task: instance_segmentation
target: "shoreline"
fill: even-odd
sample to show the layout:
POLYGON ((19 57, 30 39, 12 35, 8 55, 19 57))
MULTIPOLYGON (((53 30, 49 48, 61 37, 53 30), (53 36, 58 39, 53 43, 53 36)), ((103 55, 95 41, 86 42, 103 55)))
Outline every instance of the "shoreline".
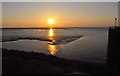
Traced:
POLYGON ((92 76, 92 75, 99 76, 97 75, 102 74, 105 67, 105 65, 96 63, 92 63, 84 62, 73 60, 68 60, 64 58, 60 58, 55 56, 43 54, 43 53, 32 52, 28 52, 16 50, 11 50, 13 49, 9 50, 4 48, 2 48, 2 54, 3 66, 2 64, 3 68, 3 73, 2 73, 3 75, 10 74, 18 75, 21 74, 25 75, 28 74, 34 74, 32 75, 36 74, 49 75, 66 75, 70 73, 79 72, 76 74, 80 73, 80 74, 84 73, 89 75, 92 76), (43 70, 44 67, 44 72, 43 70))

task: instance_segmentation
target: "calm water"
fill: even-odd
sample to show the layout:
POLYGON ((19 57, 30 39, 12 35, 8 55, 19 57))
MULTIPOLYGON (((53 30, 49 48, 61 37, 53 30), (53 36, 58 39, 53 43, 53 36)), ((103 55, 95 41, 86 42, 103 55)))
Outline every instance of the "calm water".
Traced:
POLYGON ((87 61, 92 62, 105 63, 106 58, 107 50, 108 29, 106 28, 74 28, 72 29, 4 29, 3 32, 3 41, 4 41, 2 45, 3 48, 14 49, 22 50, 27 51, 31 51, 43 53, 50 54, 63 58, 71 59, 74 60, 87 61))

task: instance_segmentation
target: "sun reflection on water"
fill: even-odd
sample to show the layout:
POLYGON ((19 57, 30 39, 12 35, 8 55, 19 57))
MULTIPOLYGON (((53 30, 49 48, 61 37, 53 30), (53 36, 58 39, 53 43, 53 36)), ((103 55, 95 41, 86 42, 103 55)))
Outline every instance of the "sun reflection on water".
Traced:
POLYGON ((54 30, 51 28, 50 27, 48 34, 49 39, 53 41, 51 42, 49 42, 48 48, 49 52, 51 55, 55 55, 58 50, 56 46, 57 45, 49 45, 56 41, 54 40, 53 36, 54 38, 54 30))
POLYGON ((54 45, 48 45, 48 48, 51 55, 55 55, 58 50, 56 46, 54 45))
POLYGON ((49 31, 49 36, 54 36, 54 31, 51 27, 49 31))

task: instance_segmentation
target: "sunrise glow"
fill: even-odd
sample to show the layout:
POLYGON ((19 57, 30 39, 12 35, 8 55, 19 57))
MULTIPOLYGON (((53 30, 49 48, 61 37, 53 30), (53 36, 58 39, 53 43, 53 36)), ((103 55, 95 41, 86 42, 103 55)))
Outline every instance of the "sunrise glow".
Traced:
POLYGON ((54 23, 54 20, 53 19, 49 19, 49 23, 52 24, 54 23))
POLYGON ((88 3, 76 2, 72 3, 68 2, 61 3, 51 2, 44 2, 46 3, 40 2, 39 3, 33 2, 28 3, 14 2, 16 3, 8 2, 4 2, 2 5, 3 12, 2 16, 2 22, 3 28, 24 28, 41 27, 45 28, 43 27, 104 27, 112 25, 114 25, 114 20, 112 20, 116 17, 118 17, 118 5, 117 1, 116 3, 100 3, 92 2, 88 3), (58 10, 56 10, 56 6, 57 8, 58 10), (43 10, 40 10, 41 9, 43 10))

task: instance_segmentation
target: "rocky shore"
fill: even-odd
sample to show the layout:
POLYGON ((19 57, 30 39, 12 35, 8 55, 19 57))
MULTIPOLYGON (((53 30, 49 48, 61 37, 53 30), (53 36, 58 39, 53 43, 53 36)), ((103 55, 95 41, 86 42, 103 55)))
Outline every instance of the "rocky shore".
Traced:
POLYGON ((4 50, 2 47, 2 76, 8 75, 12 74, 11 75, 19 76, 24 75, 34 75, 34 76, 38 75, 40 76, 45 75, 49 76, 50 75, 55 75, 59 76, 57 75, 64 76, 101 76, 106 75, 106 76, 110 73, 107 73, 112 71, 107 69, 106 70, 105 64, 90 63, 78 61, 72 60, 68 60, 63 58, 59 58, 55 56, 43 54, 44 53, 31 52, 27 52, 16 50, 9 50, 4 48, 4 50))

